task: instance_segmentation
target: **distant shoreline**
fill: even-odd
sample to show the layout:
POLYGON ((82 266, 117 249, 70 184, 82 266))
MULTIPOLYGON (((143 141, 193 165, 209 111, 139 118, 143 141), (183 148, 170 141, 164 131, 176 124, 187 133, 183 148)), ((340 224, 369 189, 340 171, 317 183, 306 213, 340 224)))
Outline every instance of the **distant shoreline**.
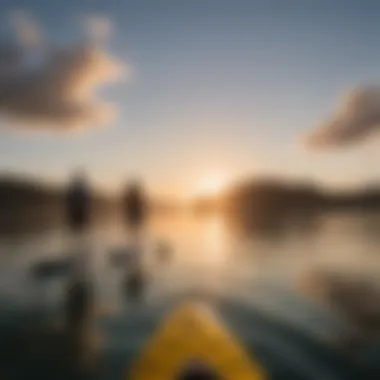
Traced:
MULTIPOLYGON (((327 192, 322 188, 302 183, 287 183, 276 180, 255 179, 237 184, 218 197, 198 198, 189 207, 197 214, 212 213, 217 211, 245 220, 257 220, 266 222, 285 221, 295 217, 309 218, 320 212, 380 212, 380 187, 369 187, 361 191, 327 192)), ((6 234, 21 230, 29 230, 64 225, 64 206, 65 192, 62 187, 48 185, 38 181, 6 177, 0 179, 0 234, 6 234)), ((93 195, 93 221, 108 217, 117 217, 120 213, 120 207, 117 199, 102 194, 98 192, 93 195)), ((157 213, 170 213, 182 208, 177 202, 165 199, 165 201, 156 200, 152 207, 157 213)))

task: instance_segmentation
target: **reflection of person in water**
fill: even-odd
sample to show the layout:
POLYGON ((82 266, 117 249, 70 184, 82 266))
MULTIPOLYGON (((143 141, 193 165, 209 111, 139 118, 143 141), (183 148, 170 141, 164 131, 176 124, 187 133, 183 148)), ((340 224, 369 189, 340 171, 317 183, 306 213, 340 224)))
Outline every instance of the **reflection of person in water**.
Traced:
POLYGON ((78 279, 74 277, 69 282, 66 295, 65 304, 65 333, 68 344, 67 360, 68 360, 67 366, 76 373, 92 373, 97 370, 96 359, 98 347, 92 345, 97 332, 94 329, 94 299, 91 284, 83 279, 78 279))
POLYGON ((128 298, 133 299, 139 299, 143 294, 145 287, 145 274, 143 269, 141 265, 134 268, 127 272, 124 282, 124 289, 128 298))
POLYGON ((134 247, 133 252, 134 258, 132 267, 127 272, 124 284, 127 295, 134 298, 141 295, 144 285, 144 269, 142 266, 142 239, 141 234, 144 222, 146 221, 147 213, 147 202, 145 193, 142 186, 139 182, 136 181, 127 187, 123 195, 123 208, 124 220, 126 224, 132 231, 132 238, 134 242, 134 247))
POLYGON ((75 357, 80 361, 86 349, 85 338, 87 334, 93 309, 93 301, 92 286, 90 276, 90 264, 91 252, 86 243, 87 238, 85 233, 90 221, 90 207, 91 199, 90 189, 83 172, 77 172, 68 188, 66 201, 67 221, 69 227, 75 235, 70 276, 64 302, 65 325, 68 336, 72 343, 72 351, 75 357))

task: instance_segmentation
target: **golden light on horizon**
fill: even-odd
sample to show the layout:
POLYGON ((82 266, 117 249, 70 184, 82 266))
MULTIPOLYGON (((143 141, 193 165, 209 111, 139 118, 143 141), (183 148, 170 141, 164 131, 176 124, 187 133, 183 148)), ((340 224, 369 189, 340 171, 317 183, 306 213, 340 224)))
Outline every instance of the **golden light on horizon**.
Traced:
POLYGON ((195 189, 195 196, 214 196, 218 195, 227 187, 228 181, 226 177, 221 174, 209 174, 201 179, 195 189))

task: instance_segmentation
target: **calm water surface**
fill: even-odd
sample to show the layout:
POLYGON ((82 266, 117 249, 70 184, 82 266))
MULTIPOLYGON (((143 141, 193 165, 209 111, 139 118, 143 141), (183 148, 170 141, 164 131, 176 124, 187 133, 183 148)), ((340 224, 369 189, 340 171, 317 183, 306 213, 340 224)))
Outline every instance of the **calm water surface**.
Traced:
MULTIPOLYGON (((348 378, 348 372, 353 373, 346 359, 335 353, 328 343, 345 325, 327 311, 298 292, 298 278, 307 270, 322 266, 342 269, 380 278, 380 215, 326 215, 313 225, 281 233, 277 231, 268 234, 246 233, 232 228, 219 216, 196 217, 189 215, 152 217, 145 240, 146 257, 153 253, 157 241, 163 241, 170 245, 173 256, 169 263, 162 265, 146 263, 149 276, 143 297, 138 301, 127 300, 122 285, 123 271, 109 264, 109 251, 128 242, 127 232, 113 222, 92 229, 90 239, 93 262, 93 281, 95 286, 98 312, 96 325, 101 338, 104 378, 118 379, 168 312, 189 298, 198 297, 211 306, 225 323, 238 337, 244 346, 259 358, 275 379, 293 375, 299 378, 348 378)), ((41 234, 2 237, 0 241, 0 277, 1 317, 4 327, 10 318, 36 310, 42 311, 52 319, 59 319, 65 282, 61 279, 37 284, 30 274, 30 266, 44 258, 65 255, 73 250, 73 241, 65 229, 55 229, 41 234)))

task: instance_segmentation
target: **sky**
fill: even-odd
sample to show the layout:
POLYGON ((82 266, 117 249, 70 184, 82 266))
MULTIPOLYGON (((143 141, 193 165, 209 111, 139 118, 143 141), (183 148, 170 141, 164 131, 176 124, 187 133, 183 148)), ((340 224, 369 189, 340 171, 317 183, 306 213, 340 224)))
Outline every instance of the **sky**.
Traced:
MULTIPOLYGON (((16 9, 28 12, 48 37, 57 43, 72 44, 81 40, 83 32, 79 21, 86 17, 100 17, 109 21, 112 29, 103 48, 132 71, 127 79, 109 83, 98 91, 101 97, 114 104, 118 114, 108 124, 100 128, 87 128, 79 134, 56 134, 53 124, 47 133, 19 130, 5 117, 0 118, 0 170, 26 174, 63 182, 75 167, 86 167, 92 182, 101 188, 114 191, 129 178, 139 176, 154 193, 165 195, 188 195, 213 181, 227 182, 249 175, 277 175, 285 178, 310 180, 329 186, 357 186, 380 180, 378 165, 380 140, 375 139, 346 148, 314 152, 302 144, 302 136, 319 124, 333 111, 342 95, 356 86, 377 84, 380 77, 379 21, 380 5, 376 1, 328 0, 249 0, 131 1, 69 0, 58 2, 47 0, 20 1, 3 0, 0 5, 2 21, 8 21, 9 14, 16 9)), ((0 36, 7 39, 11 32, 2 24, 0 36)))

